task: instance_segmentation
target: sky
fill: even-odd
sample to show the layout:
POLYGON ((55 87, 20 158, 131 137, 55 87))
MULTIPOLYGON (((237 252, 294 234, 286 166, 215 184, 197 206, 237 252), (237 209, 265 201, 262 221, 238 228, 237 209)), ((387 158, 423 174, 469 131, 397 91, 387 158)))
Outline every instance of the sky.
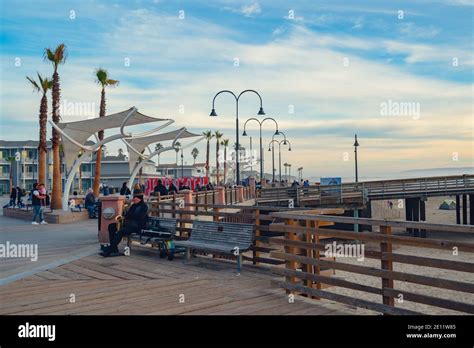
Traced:
MULTIPOLYGON (((24 76, 52 75, 52 66, 43 60, 44 49, 66 43, 68 54, 66 63, 59 67, 64 122, 98 117, 100 90, 94 79, 95 68, 106 68, 113 79, 120 80, 119 87, 107 89, 107 114, 135 107, 145 115, 176 120, 169 130, 185 126, 191 131, 220 130, 232 144, 235 140, 235 102, 230 95, 222 94, 215 100, 218 117, 209 117, 214 95, 223 88, 238 93, 246 89, 256 89, 261 95, 266 116, 275 118, 291 143, 291 153, 282 146, 282 162, 292 163, 293 175, 300 166, 305 177, 335 176, 352 177, 354 170, 354 133, 358 134, 359 177, 396 176, 401 172, 416 169, 474 167, 473 68, 473 0, 423 1, 323 1, 311 0, 289 1, 271 0, 249 1, 212 0, 206 1, 116 1, 102 0, 66 1, 22 1, 2 0, 0 4, 0 75, 0 138, 4 140, 38 139, 38 114, 40 98, 28 84, 24 76)), ((257 95, 246 92, 239 101, 240 133, 246 119, 257 116, 260 104, 257 95)), ((266 172, 271 173, 271 159, 268 144, 275 130, 274 124, 266 121, 263 125, 263 142, 266 172)), ((246 129, 249 136, 239 138, 247 149, 252 135, 253 150, 258 150, 258 123, 249 122, 246 129)), ((123 144, 116 142, 107 146, 109 154, 114 155, 123 144)), ((198 161, 205 161, 205 144, 200 142, 198 161)), ((175 155, 162 155, 162 162, 174 162, 175 155)), ((193 163, 189 148, 184 162, 193 163)))

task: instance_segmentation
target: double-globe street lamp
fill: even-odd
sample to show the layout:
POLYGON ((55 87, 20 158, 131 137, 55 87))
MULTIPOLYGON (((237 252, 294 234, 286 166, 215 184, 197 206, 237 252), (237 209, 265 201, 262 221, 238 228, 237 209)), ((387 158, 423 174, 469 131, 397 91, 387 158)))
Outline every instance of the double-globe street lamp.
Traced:
POLYGON ((237 184, 240 184, 240 158, 239 128, 239 101, 241 96, 246 93, 249 92, 255 93, 260 99, 260 108, 257 114, 260 115, 265 115, 263 108, 262 102, 262 98, 258 92, 254 90, 249 89, 241 92, 238 96, 229 90, 223 90, 218 92, 214 97, 212 103, 212 108, 210 116, 218 116, 215 110, 215 101, 216 97, 222 93, 228 93, 232 95, 235 99, 236 103, 236 153, 237 151, 236 158, 236 180, 237 184))
POLYGON ((249 118, 244 124, 244 130, 242 136, 247 136, 246 130, 246 126, 249 121, 256 121, 259 125, 259 129, 260 151, 260 177, 261 183, 264 178, 264 154, 262 142, 262 127, 264 122, 268 120, 270 120, 274 122, 276 126, 276 130, 274 134, 274 135, 278 135, 279 134, 278 125, 277 121, 274 118, 268 117, 266 118, 265 118, 261 121, 256 118, 249 118))
MULTIPOLYGON (((271 148, 272 154, 272 178, 273 184, 275 181, 275 173, 276 171, 275 166, 274 147, 274 142, 272 142, 272 150, 271 148)), ((272 137, 272 141, 273 141, 276 135, 281 135, 284 137, 283 144, 286 145, 286 136, 284 132, 280 131, 277 133, 279 134, 275 133, 272 137)), ((281 182, 281 179, 280 180, 281 182)))
POLYGON ((269 147, 268 151, 272 151, 272 149, 270 146, 275 143, 279 144, 278 145, 279 151, 279 179, 280 185, 282 180, 281 173, 281 145, 288 145, 288 151, 291 151, 291 145, 290 141, 285 138, 284 140, 279 141, 274 139, 269 143, 269 147))

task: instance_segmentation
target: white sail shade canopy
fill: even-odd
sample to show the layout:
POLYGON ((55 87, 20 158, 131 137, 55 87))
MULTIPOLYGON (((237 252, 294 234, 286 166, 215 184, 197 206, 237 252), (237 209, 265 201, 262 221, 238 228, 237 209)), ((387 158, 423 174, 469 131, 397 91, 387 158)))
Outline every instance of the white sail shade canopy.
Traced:
POLYGON ((178 129, 173 131, 165 133, 144 137, 128 140, 126 140, 128 150, 129 158, 129 167, 131 172, 138 161, 139 157, 138 153, 131 149, 131 146, 140 153, 145 150, 148 145, 155 143, 175 140, 176 139, 181 139, 202 136, 202 135, 189 132, 188 130, 178 129))
MULTIPOLYGON (((93 135, 102 130, 121 127, 126 120, 126 126, 130 126, 154 122, 164 121, 168 121, 169 119, 156 118, 142 114, 133 107, 127 110, 102 117, 78 121, 62 123, 58 123, 57 126, 67 135, 78 143, 83 144, 93 135), (132 111, 133 115, 129 116, 132 111)), ((66 168, 69 169, 77 157, 80 150, 77 145, 72 142, 63 135, 62 140, 63 150, 65 158, 66 168)))

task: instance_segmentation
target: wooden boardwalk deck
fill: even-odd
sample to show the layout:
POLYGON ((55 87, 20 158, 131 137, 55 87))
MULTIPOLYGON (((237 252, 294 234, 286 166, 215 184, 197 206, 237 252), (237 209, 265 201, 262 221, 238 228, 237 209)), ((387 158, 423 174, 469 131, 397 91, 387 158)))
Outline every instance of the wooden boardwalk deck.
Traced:
POLYGON ((289 303, 285 292, 272 286, 270 282, 274 277, 256 266, 246 265, 240 275, 236 274, 234 262, 203 257, 197 257, 187 263, 178 257, 173 261, 159 258, 156 250, 133 246, 132 256, 104 258, 98 255, 91 255, 10 283, 0 287, 0 314, 29 315, 94 315, 98 314, 137 315, 176 315, 180 314, 197 315, 266 315, 270 314, 287 315, 328 315, 361 314, 356 310, 334 302, 311 300, 297 296, 294 303, 289 303), (70 302, 73 294, 76 302, 70 302))

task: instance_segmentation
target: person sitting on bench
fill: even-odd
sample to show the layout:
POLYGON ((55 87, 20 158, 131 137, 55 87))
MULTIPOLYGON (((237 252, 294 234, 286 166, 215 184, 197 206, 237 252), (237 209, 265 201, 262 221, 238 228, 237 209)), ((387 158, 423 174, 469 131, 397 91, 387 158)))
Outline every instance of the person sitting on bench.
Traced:
POLYGON ((139 233, 146 225, 146 221, 148 209, 147 205, 144 201, 142 192, 135 192, 132 201, 133 203, 127 211, 125 215, 123 226, 117 231, 117 224, 110 224, 108 227, 110 244, 100 255, 107 257, 118 253, 118 245, 124 236, 128 236, 133 233, 139 233))

